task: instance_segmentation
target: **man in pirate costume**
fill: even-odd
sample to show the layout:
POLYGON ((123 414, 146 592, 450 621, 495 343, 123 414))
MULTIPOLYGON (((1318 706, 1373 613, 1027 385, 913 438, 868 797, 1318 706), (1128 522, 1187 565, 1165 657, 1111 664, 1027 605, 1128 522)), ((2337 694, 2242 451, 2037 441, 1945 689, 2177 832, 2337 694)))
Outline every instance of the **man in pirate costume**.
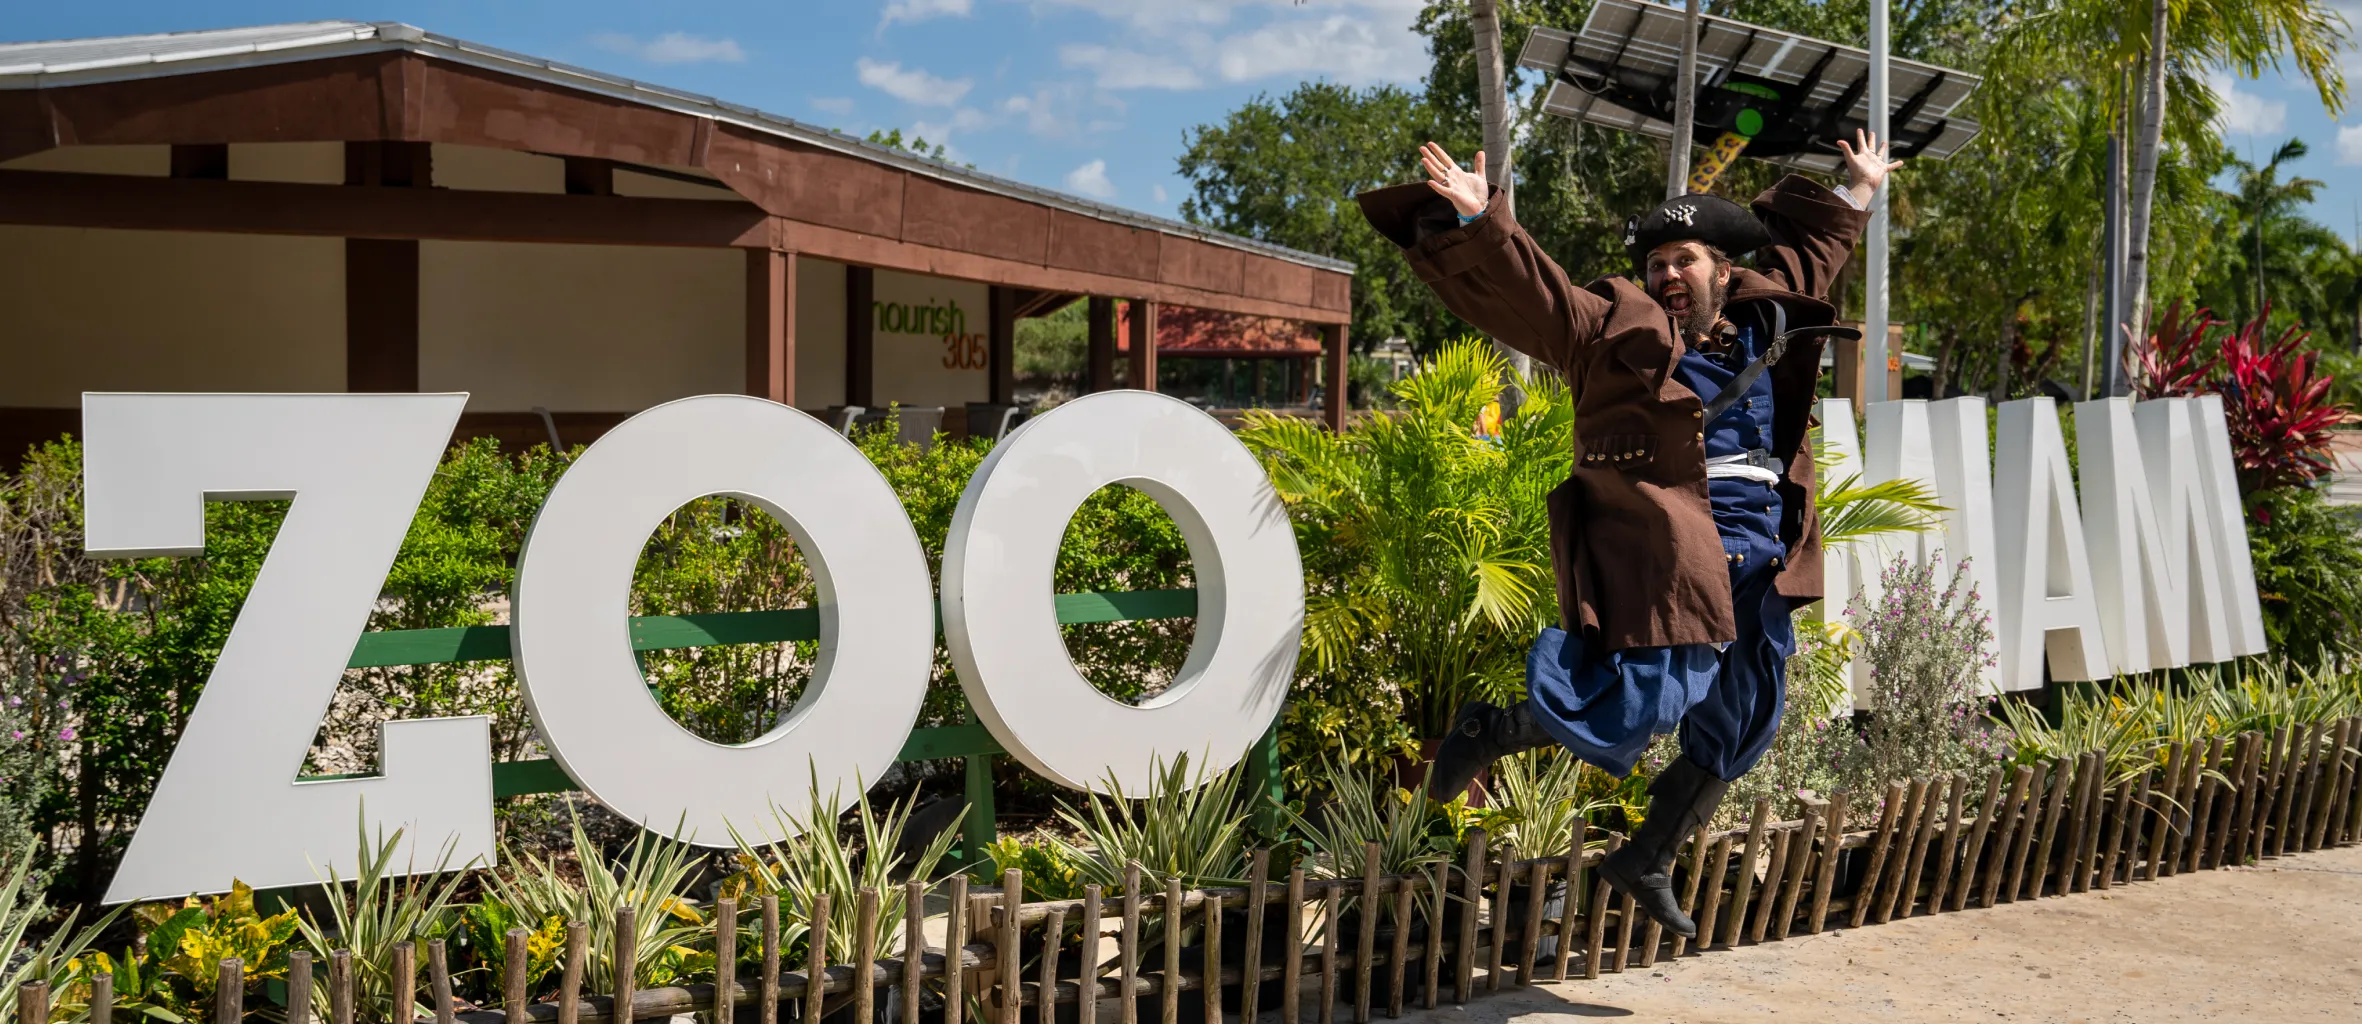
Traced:
POLYGON ((1610 276, 1578 288, 1516 223, 1485 180, 1483 155, 1466 171, 1432 142, 1420 154, 1430 180, 1361 194, 1362 210, 1456 315, 1563 374, 1574 395, 1578 452, 1570 478, 1549 496, 1553 560, 1565 630, 1547 629, 1528 657, 1528 699, 1507 709, 1476 701, 1461 709, 1429 772, 1430 794, 1449 799, 1498 757, 1555 742, 1617 776, 1629 773, 1654 736, 1679 730, 1682 752, 1651 781, 1652 805, 1631 841, 1602 865, 1602 876, 1675 934, 1696 936, 1670 887, 1677 846, 1711 816, 1731 781, 1753 768, 1776 736, 1792 644, 1791 608, 1820 598, 1820 536, 1814 504, 1814 461, 1806 439, 1823 339, 1840 333, 1826 292, 1867 222, 1869 202, 1894 167, 1875 139, 1858 134, 1853 144, 1838 142, 1851 180, 1841 192, 1791 174, 1745 206, 1703 193, 1673 199, 1627 222, 1625 244, 1644 280, 1610 276), (1755 270, 1731 262, 1752 252, 1755 270))

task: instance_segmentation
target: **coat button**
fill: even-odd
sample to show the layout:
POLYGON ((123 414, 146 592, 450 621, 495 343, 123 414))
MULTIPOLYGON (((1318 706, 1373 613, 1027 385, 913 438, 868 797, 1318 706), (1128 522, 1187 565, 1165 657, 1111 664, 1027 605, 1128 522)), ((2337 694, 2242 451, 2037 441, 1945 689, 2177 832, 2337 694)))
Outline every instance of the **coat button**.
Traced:
POLYGON ((1703 409, 1693 411, 1693 418, 1698 419, 1702 419, 1703 415, 1703 409))
POLYGON ((1698 441, 1702 441, 1705 439, 1705 435, 1701 432, 1696 434, 1696 438, 1698 441))

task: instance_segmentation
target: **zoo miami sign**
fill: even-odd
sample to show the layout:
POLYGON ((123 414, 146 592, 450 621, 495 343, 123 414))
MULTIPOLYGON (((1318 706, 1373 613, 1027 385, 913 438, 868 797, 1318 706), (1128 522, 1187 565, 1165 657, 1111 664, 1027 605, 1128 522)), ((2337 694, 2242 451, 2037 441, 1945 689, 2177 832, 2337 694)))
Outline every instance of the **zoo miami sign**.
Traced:
MULTIPOLYGON (((2076 459, 2070 463, 2055 404, 2047 397, 2002 403, 1990 418, 1983 398, 1870 403, 1864 418, 1865 447, 1847 399, 1823 399, 1818 413, 1824 440, 1838 454, 1833 480, 1859 473, 1866 483, 1907 478, 1925 483, 1946 511, 1934 530, 1826 551, 1823 594, 1840 605, 1856 593, 1875 603, 1881 568, 1900 554, 1922 561, 1967 558, 1970 578, 1994 615, 1997 661, 1982 678, 1986 693, 2040 688, 2046 663, 2053 679, 2077 681, 2229 660, 2268 649, 2221 397, 2140 400, 2113 398, 2075 404, 2076 459)), ((1866 664, 1851 671, 1857 694, 1868 681, 1866 664)))
MULTIPOLYGON (((932 669, 937 613, 967 701, 995 739, 1029 768, 1067 787, 1148 787, 1152 765, 1186 755, 1214 770, 1236 763, 1276 717, 1295 670, 1304 607, 1302 567, 1290 522, 1262 466, 1217 420, 1171 397, 1122 390, 1090 395, 1030 420, 993 449, 968 481, 948 532, 938 596, 913 527, 885 478, 843 435, 803 412, 758 398, 717 394, 662 404, 626 420, 578 457, 550 492, 529 531, 511 596, 511 658, 539 736, 569 776, 608 807, 648 828, 710 846, 730 846, 733 826, 751 839, 780 838, 774 806, 798 806, 810 785, 846 793, 887 770, 917 718, 932 669), (787 527, 811 567, 820 628, 817 660, 801 701, 764 737, 732 746, 690 733, 657 706, 636 663, 628 630, 632 572, 650 533, 682 503, 717 494, 751 502, 787 527), (1154 497, 1186 537, 1197 583, 1197 635, 1170 688, 1135 707, 1100 694, 1073 667, 1058 629, 1052 573, 1068 520, 1089 494, 1116 483, 1154 497)), ((353 826, 404 830, 420 871, 447 841, 458 861, 496 862, 489 719, 477 717, 390 721, 381 726, 379 775, 303 780, 300 769, 468 396, 464 394, 87 394, 84 399, 86 549, 95 558, 201 554, 207 501, 286 500, 292 502, 104 899, 112 903, 222 890, 235 877, 261 888, 311 884, 333 870, 353 876, 353 826)))

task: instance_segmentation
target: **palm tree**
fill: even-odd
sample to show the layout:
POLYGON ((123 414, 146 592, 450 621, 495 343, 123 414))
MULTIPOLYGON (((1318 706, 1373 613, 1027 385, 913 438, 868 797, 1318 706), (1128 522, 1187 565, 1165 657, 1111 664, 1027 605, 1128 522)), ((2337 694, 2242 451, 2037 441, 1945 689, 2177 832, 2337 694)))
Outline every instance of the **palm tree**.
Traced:
POLYGON ((2235 157, 2230 162, 2236 173, 2234 191, 2219 194, 2226 215, 2220 233, 2236 240, 2201 288, 2201 299, 2220 309, 2238 310, 2240 321, 2251 320, 2267 307, 2322 314, 2335 299, 2322 291, 2335 286, 2335 265, 2345 249, 2333 232, 2303 216, 2304 204, 2310 203, 2324 182, 2302 177, 2281 178, 2287 164, 2308 155, 2308 146, 2294 137, 2281 146, 2261 166, 2235 157))
POLYGON ((2149 250, 2161 150, 2168 135, 2190 143, 2207 136, 2220 110, 2205 77, 2209 71, 2225 71, 2251 78, 2290 61, 2311 84, 2331 116, 2341 114, 2347 91, 2341 63, 2351 27, 2329 0, 2151 0, 2146 5, 2113 0, 2043 0, 2010 26, 1992 63, 1989 87, 2012 91, 2016 68, 2045 66, 2029 57, 2045 53, 2092 54, 2088 67, 2095 81, 2107 81, 2127 69, 2141 69, 2140 114, 2133 143, 2132 178, 2126 199, 2128 253, 2121 282, 2136 337, 2146 316, 2151 259, 2149 250))
POLYGON ((1309 669, 1364 680, 1373 696, 1398 692, 1417 735, 1440 736, 1460 703, 1471 698, 1508 699, 1520 694, 1524 654, 1541 626, 1557 620, 1545 498, 1569 473, 1573 455, 1571 397, 1555 374, 1522 381, 1486 346, 1470 338, 1444 347, 1416 374, 1393 384, 1400 412, 1367 418, 1341 436, 1314 422, 1253 411, 1238 437, 1264 461, 1297 526, 1309 578, 1303 653, 1309 669), (1479 437, 1470 429, 1485 406, 1496 399, 1506 379, 1526 387, 1525 405, 1504 420, 1497 440, 1479 437))

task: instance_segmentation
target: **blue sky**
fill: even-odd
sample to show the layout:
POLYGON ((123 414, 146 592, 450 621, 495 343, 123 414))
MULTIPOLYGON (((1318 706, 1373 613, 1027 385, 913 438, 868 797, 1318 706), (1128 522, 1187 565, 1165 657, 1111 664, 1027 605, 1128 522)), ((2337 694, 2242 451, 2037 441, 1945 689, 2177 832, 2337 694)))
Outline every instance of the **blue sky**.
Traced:
MULTIPOLYGON (((1282 92, 1308 77, 1362 84, 1414 81, 1427 67, 1423 41, 1409 30, 1421 0, 776 0, 770 3, 489 0, 461 3, 420 0, 208 0, 198 3, 145 0, 17 0, 0 20, 0 38, 15 40, 148 32, 334 18, 406 21, 440 33, 711 95, 856 134, 894 127, 946 144, 952 156, 990 172, 1171 216, 1188 187, 1173 169, 1188 128, 1216 120, 1259 91, 1282 92)), ((2291 134, 2305 138, 2314 151, 2297 172, 2327 182, 2314 216, 2351 238, 2362 193, 2362 49, 2345 58, 2358 95, 2339 125, 2309 91, 2274 74, 2259 81, 2221 80, 2233 145, 2265 154, 2291 134)), ((2362 0, 2331 0, 2351 21, 2362 25, 2362 0)))

